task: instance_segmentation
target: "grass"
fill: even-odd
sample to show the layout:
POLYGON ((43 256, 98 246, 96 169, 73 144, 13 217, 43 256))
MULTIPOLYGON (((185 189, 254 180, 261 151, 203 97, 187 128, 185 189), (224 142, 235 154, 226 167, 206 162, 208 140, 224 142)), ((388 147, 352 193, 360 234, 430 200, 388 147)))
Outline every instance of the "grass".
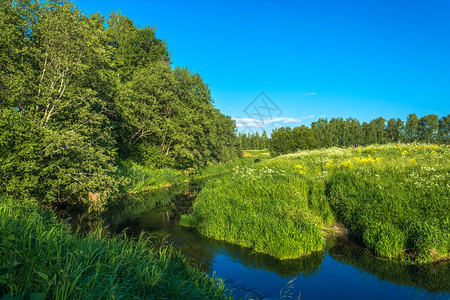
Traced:
POLYGON ((182 216, 181 225, 196 227, 203 234, 209 237, 234 243, 246 247, 251 247, 254 251, 268 254, 281 259, 289 259, 296 258, 323 248, 324 243, 320 227, 322 221, 308 210, 307 185, 303 183, 303 178, 295 176, 287 176, 285 171, 262 166, 254 168, 240 167, 216 180, 208 182, 197 197, 191 214, 182 216))
POLYGON ((230 172, 237 166, 250 166, 255 164, 254 159, 250 157, 244 157, 242 158, 238 158, 231 162, 218 164, 209 163, 203 167, 191 168, 184 170, 178 170, 166 167, 161 169, 143 166, 132 161, 124 161, 120 162, 117 174, 117 176, 125 178, 125 184, 121 186, 120 195, 130 196, 136 194, 143 193, 188 182, 192 182, 200 180, 230 172))
POLYGON ((127 194, 127 195, 145 192, 153 189, 157 189, 186 181, 188 176, 184 172, 169 168, 164 168, 160 169, 147 167, 138 164, 131 161, 124 161, 119 164, 118 173, 118 177, 122 176, 126 178, 127 183, 121 187, 120 194, 127 194))
MULTIPOLYGON (((363 166, 359 165, 341 170, 332 174, 327 181, 327 195, 335 213, 339 220, 344 223, 361 242, 375 254, 390 258, 398 258, 425 262, 448 258, 450 254, 450 177, 449 148, 419 145, 374 147, 362 151, 361 157, 371 155, 380 161, 363 166)), ((355 155, 353 161, 359 156, 355 155)))
POLYGON ((43 211, 33 200, 18 201, 7 196, 0 196, 0 278, 0 298, 35 299, 108 299, 125 298, 129 299, 156 298, 160 299, 183 298, 201 299, 208 298, 229 298, 222 281, 210 277, 191 265, 189 261, 171 248, 154 249, 142 235, 136 242, 126 238, 103 239, 100 232, 83 238, 71 234, 67 228, 57 222, 53 214, 43 211))
POLYGON ((183 225, 193 227, 206 236, 252 248, 256 252, 266 253, 280 259, 296 258, 324 248, 323 229, 341 222, 352 234, 372 252, 383 257, 419 262, 426 262, 450 258, 450 148, 431 145, 390 145, 344 149, 334 148, 299 152, 265 160, 250 167, 236 167, 233 172, 207 184, 198 196, 191 214, 183 216, 181 221, 183 225))

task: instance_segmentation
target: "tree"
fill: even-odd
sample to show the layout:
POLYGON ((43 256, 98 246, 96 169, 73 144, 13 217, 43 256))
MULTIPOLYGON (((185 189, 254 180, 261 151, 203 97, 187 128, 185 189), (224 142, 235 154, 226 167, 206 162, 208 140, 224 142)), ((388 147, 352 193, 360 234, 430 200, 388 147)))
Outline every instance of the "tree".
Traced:
POLYGON ((396 120, 393 118, 392 118, 388 120, 386 128, 386 136, 390 142, 395 142, 396 140, 397 131, 396 126, 396 120))
POLYGON ((362 134, 362 128, 360 122, 354 118, 348 118, 345 122, 345 128, 344 143, 346 146, 357 145, 361 144, 362 134))
POLYGON ((404 139, 404 128, 405 130, 404 122, 399 118, 397 118, 395 126, 395 132, 394 134, 395 138, 395 142, 402 142, 404 139))
POLYGON ((178 99, 175 94, 175 78, 170 67, 162 63, 155 64, 135 70, 130 80, 122 84, 116 101, 115 108, 117 119, 117 127, 116 134, 119 145, 120 153, 122 157, 137 159, 143 162, 147 161, 148 165, 160 165, 168 156, 172 146, 168 137, 173 133, 173 111, 175 106, 179 104, 178 99))
POLYGON ((270 141, 269 137, 267 135, 266 131, 264 130, 261 137, 261 148, 259 149, 267 149, 269 145, 270 141))
POLYGON ((385 125, 386 121, 383 117, 379 117, 379 118, 373 120, 376 129, 376 143, 381 144, 385 143, 385 125))
POLYGON ((311 127, 315 133, 318 146, 323 148, 330 147, 333 145, 333 140, 328 122, 328 121, 329 120, 320 118, 317 122, 313 122, 311 123, 311 127))
POLYGON ((130 80, 134 71, 141 68, 144 68, 158 61, 162 61, 170 65, 170 55, 167 49, 166 43, 155 36, 155 27, 136 28, 132 20, 118 13, 113 13, 110 14, 107 22, 108 26, 106 30, 109 39, 109 43, 112 59, 113 57, 114 68, 119 75, 122 82, 130 80))
MULTIPOLYGON (((26 35, 22 35, 23 41, 17 43, 25 45, 27 64, 21 65, 31 69, 27 76, 33 78, 29 85, 15 84, 2 76, 2 81, 10 92, 8 101, 2 105, 2 143, 9 151, 2 151, 0 174, 2 190, 20 197, 27 196, 53 202, 77 201, 81 199, 87 200, 89 195, 96 195, 92 204, 101 206, 109 193, 116 191, 119 182, 114 175, 115 169, 115 149, 108 118, 105 113, 106 103, 98 97, 98 88, 92 85, 92 77, 100 77, 101 67, 107 64, 108 54, 100 43, 102 32, 96 29, 91 20, 83 15, 70 3, 50 2, 39 8, 33 7, 35 18, 27 21, 26 35)), ((9 78, 21 78, 25 73, 19 68, 10 70, 9 78)), ((26 10, 18 4, 15 12, 19 14, 26 10)))
POLYGON ((409 115, 408 115, 406 124, 405 129, 405 140, 408 142, 412 142, 416 143, 418 140, 419 135, 418 134, 419 120, 416 114, 411 114, 409 115))
POLYGON ((363 124, 364 144, 367 145, 373 144, 377 143, 377 126, 375 120, 373 120, 368 123, 364 122, 363 124))
POLYGON ((298 127, 293 128, 291 135, 292 137, 293 151, 302 150, 315 149, 317 144, 315 136, 314 131, 308 127, 307 127, 303 125, 298 127))
POLYGON ((271 156, 275 156, 289 153, 294 151, 294 146, 292 136, 292 129, 288 127, 281 127, 277 129, 273 129, 271 136, 271 141, 269 147, 269 149, 271 156))
POLYGON ((450 142, 450 113, 449 115, 441 117, 439 121, 438 141, 441 143, 445 144, 449 144, 450 142))
POLYGON ((437 134, 439 126, 438 123, 438 116, 433 114, 430 114, 425 116, 421 118, 420 119, 418 123, 418 135, 421 141, 428 143, 436 142, 437 138, 437 134))

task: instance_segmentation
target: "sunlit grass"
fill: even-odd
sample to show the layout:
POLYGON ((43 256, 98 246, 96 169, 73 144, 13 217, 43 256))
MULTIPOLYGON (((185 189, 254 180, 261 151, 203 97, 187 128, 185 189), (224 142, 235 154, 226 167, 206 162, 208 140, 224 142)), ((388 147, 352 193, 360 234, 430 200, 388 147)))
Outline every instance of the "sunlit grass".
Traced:
POLYGON ((119 166, 117 175, 125 178, 126 183, 121 186, 120 195, 128 195, 146 192, 188 182, 192 182, 219 175, 231 172, 236 166, 250 166, 256 163, 254 161, 251 157, 242 157, 226 163, 209 163, 205 166, 183 170, 178 170, 166 167, 164 168, 156 168, 144 166, 131 161, 122 161, 119 166))
POLYGON ((198 196, 192 214, 182 217, 182 224, 195 227, 204 235, 252 248, 257 252, 266 253, 282 259, 298 257, 323 248, 322 227, 339 222, 346 226, 356 238, 375 254, 386 257, 421 262, 447 258, 450 254, 450 148, 433 145, 389 145, 358 148, 333 148, 298 152, 263 161, 250 167, 238 167, 231 173, 207 185, 198 196))
POLYGON ((324 245, 321 229, 322 220, 308 209, 308 185, 302 177, 288 175, 284 170, 268 168, 267 165, 255 168, 238 167, 233 172, 207 184, 202 190, 195 202, 192 214, 182 217, 181 221, 183 225, 195 227, 204 235, 234 243, 247 247, 251 247, 254 251, 268 254, 281 259, 291 259, 322 249, 324 245))

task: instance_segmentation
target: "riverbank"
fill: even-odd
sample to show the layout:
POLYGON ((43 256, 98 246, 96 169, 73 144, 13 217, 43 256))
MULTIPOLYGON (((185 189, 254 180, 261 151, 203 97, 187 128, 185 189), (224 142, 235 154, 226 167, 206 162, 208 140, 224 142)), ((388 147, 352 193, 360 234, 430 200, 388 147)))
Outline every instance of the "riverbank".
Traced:
POLYGON ((251 248, 256 252, 265 253, 280 259, 292 259, 324 248, 324 240, 322 229, 340 223, 348 229, 356 240, 376 255, 391 259, 419 263, 449 259, 450 253, 450 201, 450 148, 445 146, 393 144, 349 149, 333 148, 300 152, 269 159, 251 167, 237 167, 230 173, 206 184, 195 201, 192 213, 182 216, 181 223, 186 226, 195 227, 202 235, 251 248))
POLYGON ((66 226, 59 224, 52 213, 43 210, 35 201, 27 200, 18 201, 7 196, 0 196, 0 279, 0 296, 39 299, 57 299, 68 298, 72 299, 127 298, 184 298, 201 299, 205 298, 226 299, 230 298, 221 280, 211 277, 200 271, 186 258, 170 247, 153 248, 144 235, 136 241, 123 237, 103 238, 100 230, 85 237, 74 236, 66 226))
POLYGON ((171 168, 160 168, 162 169, 147 167, 131 161, 123 161, 119 163, 119 168, 116 176, 125 178, 125 182, 120 189, 120 193, 115 197, 125 197, 136 194, 149 192, 158 189, 172 187, 176 185, 203 180, 212 177, 231 172, 238 166, 251 166, 255 164, 255 159, 248 157, 242 157, 226 163, 214 164, 208 164, 202 167, 195 168, 191 168, 184 170, 178 170, 171 168))

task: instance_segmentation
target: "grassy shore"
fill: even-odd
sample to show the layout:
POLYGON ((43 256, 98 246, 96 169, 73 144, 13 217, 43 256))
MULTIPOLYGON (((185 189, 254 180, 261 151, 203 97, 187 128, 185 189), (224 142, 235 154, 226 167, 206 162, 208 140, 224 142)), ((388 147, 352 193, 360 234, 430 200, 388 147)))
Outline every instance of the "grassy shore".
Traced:
POLYGON ((196 299, 213 298, 222 299, 229 298, 222 281, 210 277, 190 264, 189 261, 171 248, 153 249, 143 236, 135 242, 124 237, 120 238, 105 239, 101 237, 101 232, 82 238, 74 235, 64 226, 58 223, 53 214, 43 211, 35 201, 18 201, 6 196, 0 196, 0 297, 23 299, 111 299, 122 298, 131 299, 154 298, 160 299, 177 298, 196 299))
POLYGON ((237 158, 233 161, 221 164, 208 164, 202 167, 192 168, 185 170, 178 170, 170 168, 162 168, 162 169, 143 166, 132 161, 122 161, 119 165, 117 176, 125 178, 125 184, 122 185, 120 191, 120 195, 131 195, 141 193, 172 186, 189 182, 193 182, 215 176, 231 172, 237 166, 250 166, 255 164, 253 157, 244 157, 242 158, 237 158))
POLYGON ((253 248, 257 252, 266 253, 281 259, 295 258, 324 248, 323 229, 339 223, 347 227, 354 236, 372 252, 383 257, 419 262, 436 261, 450 257, 450 148, 431 145, 392 145, 342 149, 336 148, 299 152, 265 160, 251 167, 236 167, 233 172, 207 184, 198 196, 192 213, 182 217, 182 224, 193 227, 206 236, 253 248))

